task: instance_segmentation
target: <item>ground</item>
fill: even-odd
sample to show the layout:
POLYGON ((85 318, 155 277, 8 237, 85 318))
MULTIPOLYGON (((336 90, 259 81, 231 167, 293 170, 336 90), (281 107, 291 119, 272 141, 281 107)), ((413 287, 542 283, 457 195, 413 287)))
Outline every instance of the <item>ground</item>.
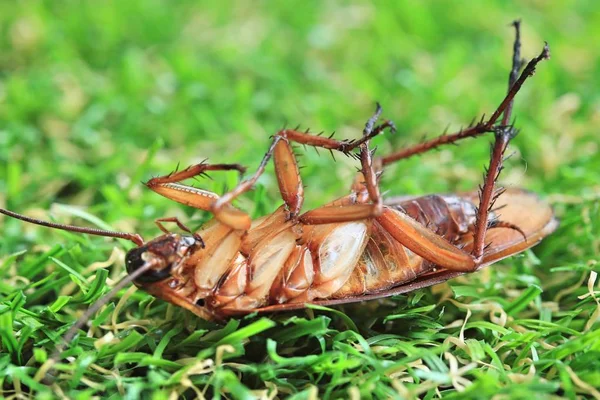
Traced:
MULTIPOLYGON (((375 6, 365 2, 209 2, 138 0, 123 2, 0 2, 0 206, 32 216, 68 223, 137 232, 148 238, 159 235, 153 219, 175 215, 196 228, 209 216, 155 195, 140 183, 146 179, 207 158, 214 162, 237 162, 254 169, 269 144, 269 136, 285 125, 335 133, 338 138, 357 138, 376 101, 382 103, 385 117, 395 120, 399 133, 375 139, 378 155, 460 127, 494 109, 506 90, 513 32, 509 25, 515 17, 523 20, 523 55, 531 59, 548 41, 552 54, 518 96, 514 113, 520 133, 511 145, 501 184, 531 189, 553 204, 561 224, 559 230, 534 249, 463 278, 394 299, 344 307, 235 319, 225 325, 208 323, 132 288, 124 290, 94 317, 89 328, 66 346, 53 387, 43 386, 41 367, 73 321, 125 274, 123 259, 130 242, 55 231, 0 217, 0 389, 5 397, 135 398, 152 393, 154 399, 202 396, 209 398, 439 398, 503 398, 600 397, 600 304, 596 275, 600 246, 599 121, 600 13, 594 2, 384 2, 375 6)), ((471 191, 480 182, 491 138, 486 137, 402 162, 385 173, 382 185, 387 195, 471 191)), ((353 159, 301 150, 308 209, 347 192, 357 164, 353 159)), ((280 203, 271 166, 254 191, 237 203, 255 217, 269 213, 280 203)), ((195 184, 219 192, 237 183, 236 173, 214 175, 195 184)))

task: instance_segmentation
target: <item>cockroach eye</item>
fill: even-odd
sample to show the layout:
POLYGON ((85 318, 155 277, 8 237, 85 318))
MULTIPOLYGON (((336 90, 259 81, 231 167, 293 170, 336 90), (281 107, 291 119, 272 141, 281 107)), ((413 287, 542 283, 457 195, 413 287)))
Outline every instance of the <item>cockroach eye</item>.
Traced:
POLYGON ((125 263, 128 274, 130 274, 141 267, 145 262, 142 257, 142 256, 147 250, 146 246, 142 246, 144 247, 135 248, 127 252, 125 263))

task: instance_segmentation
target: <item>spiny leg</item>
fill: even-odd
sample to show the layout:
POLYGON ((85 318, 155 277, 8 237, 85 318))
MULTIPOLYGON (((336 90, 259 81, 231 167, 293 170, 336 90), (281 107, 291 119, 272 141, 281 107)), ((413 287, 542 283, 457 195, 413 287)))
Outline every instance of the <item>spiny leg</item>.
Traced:
POLYGON ((228 192, 211 204, 211 210, 215 215, 216 218, 230 226, 234 227, 232 223, 236 224, 235 229, 249 229, 251 224, 250 217, 245 213, 246 218, 237 218, 233 220, 229 218, 220 218, 227 215, 227 208, 232 208, 231 203, 237 197, 246 192, 250 191, 258 179, 264 172, 266 165, 270 159, 275 149, 275 147, 281 138, 279 137, 275 137, 267 152, 264 156, 257 170, 254 175, 238 184, 232 191, 228 192))
MULTIPOLYGON (((501 115, 507 111, 509 116, 511 110, 514 98, 526 80, 534 74, 537 64, 541 61, 549 57, 549 50, 546 43, 541 54, 528 63, 519 77, 518 74, 523 62, 520 58, 520 22, 516 20, 513 24, 517 31, 517 34, 514 47, 513 64, 511 71, 510 86, 507 94, 501 103, 488 120, 484 121, 483 117, 477 124, 461 130, 455 133, 440 136, 411 147, 390 154, 381 158, 381 162, 382 166, 389 165, 397 161, 404 159, 426 152, 443 145, 456 143, 458 141, 463 139, 476 137, 485 133, 497 131, 495 125, 501 115)), ((505 126, 508 122, 503 119, 501 125, 505 126)))
POLYGON ((257 180, 264 172, 265 168, 271 157, 274 158, 275 171, 281 196, 285 203, 289 213, 289 218, 294 218, 299 212, 302 206, 304 198, 304 188, 300 177, 298 165, 295 156, 288 140, 284 137, 280 135, 275 135, 271 144, 254 175, 248 179, 243 181, 235 188, 231 191, 225 194, 215 202, 212 208, 213 212, 218 213, 240 195, 252 189, 257 180))
POLYGON ((388 128, 392 131, 396 129, 394 124, 392 121, 386 120, 381 124, 371 129, 368 135, 363 135, 362 139, 354 140, 336 140, 331 137, 325 137, 295 130, 285 129, 275 135, 284 137, 290 141, 305 145, 329 150, 333 150, 348 154, 353 150, 359 147, 388 128))
MULTIPOLYGON (((456 271, 471 271, 476 269, 483 263, 485 248, 485 237, 487 229, 500 226, 515 229, 523 234, 522 230, 501 221, 489 221, 489 214, 496 200, 503 190, 495 191, 495 183, 502 169, 503 155, 509 142, 518 133, 513 126, 508 126, 511 117, 513 98, 525 80, 534 73, 536 64, 545 59, 549 58, 549 51, 547 43, 540 55, 529 62, 521 75, 516 78, 523 62, 520 58, 520 26, 518 20, 514 24, 516 31, 512 68, 509 77, 509 86, 508 95, 489 121, 493 121, 488 127, 495 133, 495 141, 492 149, 490 161, 480 192, 480 202, 477 211, 473 247, 471 254, 465 252, 403 214, 387 209, 378 221, 395 239, 415 253, 435 264, 456 271), (494 127, 493 123, 503 114, 501 125, 494 127)), ((385 164, 385 157, 381 163, 385 164)))
POLYGON ((360 154, 361 158, 362 171, 359 175, 364 177, 368 199, 361 198, 364 191, 358 193, 356 198, 351 199, 350 196, 337 205, 328 205, 306 212, 299 217, 299 221, 307 225, 315 225, 356 221, 379 216, 383 210, 383 202, 379 191, 376 174, 372 165, 372 154, 366 143, 361 145, 361 150, 360 154), (371 201, 371 203, 366 203, 366 201, 371 201))
POLYGON ((276 136, 254 175, 250 178, 241 182, 236 188, 220 197, 215 193, 192 187, 187 185, 179 184, 180 181, 202 175, 209 171, 220 171, 236 170, 242 173, 247 169, 239 164, 210 164, 202 163, 191 166, 181 171, 150 179, 146 184, 150 189, 170 199, 192 207, 212 212, 217 220, 236 230, 246 230, 250 228, 251 220, 247 214, 232 206, 230 202, 243 193, 249 191, 263 172, 267 163, 275 150, 277 155, 285 159, 278 171, 278 178, 283 198, 292 210, 300 209, 302 202, 302 184, 299 178, 298 169, 292 151, 287 147, 277 146, 282 137, 276 136), (295 191, 293 187, 295 183, 295 191))
POLYGON ((426 260, 431 262, 441 267, 456 271, 471 271, 476 269, 477 265, 472 255, 460 249, 416 220, 405 214, 386 207, 381 216, 377 217, 377 221, 382 227, 386 231, 399 243, 426 260))
MULTIPOLYGON (((340 141, 294 130, 281 130, 274 137, 271 145, 253 176, 242 182, 231 191, 225 194, 214 203, 212 210, 216 215, 236 198, 251 189, 258 179, 262 175, 269 160, 273 156, 275 160, 275 169, 281 194, 290 214, 289 218, 295 218, 301 208, 304 199, 303 188, 296 159, 289 143, 294 142, 305 145, 339 151, 347 154, 355 148, 361 147, 361 161, 364 170, 370 170, 368 181, 376 186, 376 177, 372 169, 372 156, 367 145, 369 139, 381 133, 387 128, 394 129, 392 121, 386 121, 380 125, 374 126, 381 113, 381 108, 378 103, 376 112, 367 122, 361 139, 353 141, 340 141)), ((369 192, 373 197, 376 207, 375 214, 371 205, 356 205, 360 212, 356 215, 353 210, 345 210, 345 220, 357 220, 369 217, 381 212, 381 200, 377 188, 371 188, 369 192)), ((302 222, 309 223, 306 214, 302 222)))
POLYGON ((503 193, 502 189, 495 191, 495 184, 503 167, 503 156, 510 140, 516 136, 517 132, 513 127, 501 127, 495 133, 495 141, 492 148, 491 154, 490 163, 485 176, 483 186, 480 186, 479 201, 476 218, 474 238, 474 246, 472 254, 477 262, 481 262, 483 255, 485 234, 489 226, 488 216, 493 205, 496 199, 503 193))
POLYGON ((518 226, 512 223, 504 221, 502 221, 498 219, 493 219, 488 222, 488 229, 501 228, 511 229, 516 231, 521 234, 525 241, 527 240, 527 236, 523 230, 518 226))
POLYGON ((393 130, 395 126, 389 120, 380 125, 374 128, 374 126, 382 111, 381 107, 378 103, 374 115, 367 122, 363 131, 363 138, 355 142, 360 142, 359 146, 360 150, 358 157, 361 163, 361 171, 353 187, 358 197, 350 203, 334 206, 325 206, 307 212, 299 218, 302 223, 309 225, 335 223, 355 221, 368 218, 373 218, 381 215, 383 208, 383 204, 377 181, 377 175, 373 166, 373 154, 369 148, 369 139, 389 127, 393 130), (362 198, 365 191, 369 195, 367 200, 362 198), (370 204, 365 204, 368 199, 371 202, 370 204))
MULTIPOLYGON (((476 219, 474 238, 474 245, 472 254, 478 263, 482 260, 485 249, 485 236, 486 232, 490 227, 489 214, 497 198, 503 193, 503 189, 495 190, 495 184, 503 167, 503 156, 510 140, 516 136, 518 132, 513 125, 508 126, 512 112, 513 102, 511 99, 507 104, 504 110, 501 125, 494 130, 495 140, 492 149, 490 163, 485 178, 484 183, 480 190, 480 199, 476 219)), ((513 57, 513 63, 511 71, 509 75, 508 90, 509 94, 522 85, 519 81, 525 74, 525 78, 533 74, 536 64, 543 59, 548 59, 550 55, 547 43, 540 55, 529 62, 521 76, 517 80, 517 75, 522 65, 523 61, 520 57, 520 22, 515 20, 514 25, 516 32, 513 57)), ((492 222, 491 227, 495 226, 492 222)))
POLYGON ((394 123, 390 120, 386 120, 381 124, 375 127, 375 124, 381 116, 382 110, 380 103, 376 102, 376 110, 372 116, 368 120, 365 124, 363 131, 363 135, 361 139, 354 141, 350 141, 351 146, 350 150, 353 148, 361 146, 368 143, 371 139, 383 132, 386 128, 390 129, 391 133, 396 133, 396 127, 394 123))
POLYGON ((187 185, 179 184, 180 181, 198 176, 206 175, 206 171, 224 171, 237 170, 241 174, 245 172, 246 168, 238 164, 208 164, 204 162, 192 165, 183 170, 170 173, 166 175, 152 178, 145 183, 148 188, 170 199, 192 207, 204 210, 210 210, 211 204, 219 197, 215 193, 192 187, 187 185))
POLYGON ((377 180, 378 178, 377 171, 381 166, 374 166, 373 154, 375 150, 371 151, 369 148, 369 140, 384 130, 389 127, 392 133, 396 132, 396 128, 392 121, 387 120, 382 124, 374 128, 375 123, 381 114, 382 110, 378 102, 376 112, 367 122, 363 131, 363 135, 359 156, 361 163, 361 173, 364 179, 364 184, 372 204, 375 206, 374 211, 375 215, 380 215, 382 210, 382 200, 377 180))
POLYGON ((275 145, 273 158, 274 158, 275 171, 281 196, 285 203, 288 211, 288 218, 295 218, 301 210, 304 199, 304 187, 300 175, 299 167, 293 150, 288 140, 280 139, 275 145))
MULTIPOLYGON (((246 168, 238 164, 208 164, 203 162, 191 166, 181 171, 176 172, 163 176, 153 178, 146 182, 146 186, 155 192, 174 201, 199 209, 214 212, 213 208, 215 203, 220 197, 215 193, 179 183, 180 181, 204 174, 208 171, 225 171, 236 170, 243 174, 246 168)), ((214 216, 234 229, 247 229, 250 225, 250 217, 245 213, 237 209, 230 205, 221 209, 219 214, 214 216)))
POLYGON ((200 163, 192 165, 180 171, 176 171, 164 176, 161 176, 150 179, 146 184, 148 186, 153 186, 161 184, 174 183, 198 176, 205 175, 207 171, 227 171, 236 170, 241 174, 245 173, 246 167, 239 164, 209 164, 204 161, 200 163))
POLYGON ((356 141, 340 141, 300 132, 293 130, 282 130, 275 135, 271 145, 253 176, 241 182, 236 188, 220 197, 213 193, 185 185, 177 184, 182 180, 203 174, 209 170, 231 170, 236 169, 242 172, 246 169, 236 164, 219 164, 213 165, 202 163, 168 175, 151 179, 145 184, 152 190, 175 201, 197 208, 212 211, 217 219, 235 229, 248 229, 251 222, 249 216, 231 206, 231 202, 240 195, 250 190, 263 173, 268 162, 273 155, 275 156, 275 168, 282 197, 288 208, 291 217, 295 217, 300 211, 303 201, 303 188, 296 160, 290 145, 290 141, 327 149, 340 151, 347 154, 353 149, 364 145, 370 138, 375 136, 387 128, 394 129, 393 123, 387 121, 378 126, 372 127, 382 111, 379 105, 376 113, 367 124, 363 138, 356 141))

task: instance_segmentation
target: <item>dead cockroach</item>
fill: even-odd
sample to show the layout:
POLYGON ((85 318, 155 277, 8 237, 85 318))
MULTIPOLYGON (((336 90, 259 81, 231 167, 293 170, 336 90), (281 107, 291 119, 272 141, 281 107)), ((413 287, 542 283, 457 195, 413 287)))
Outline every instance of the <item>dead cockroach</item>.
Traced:
MULTIPOLYGON (((522 69, 524 62, 520 57, 519 23, 515 22, 517 33, 507 95, 492 115, 467 128, 376 159, 369 147, 369 140, 387 129, 396 129, 390 120, 376 126, 382 111, 380 105, 365 126, 362 139, 341 141, 288 129, 278 131, 254 175, 223 196, 179 183, 210 171, 237 170, 242 172, 246 169, 237 164, 213 164, 201 163, 171 174, 150 179, 145 185, 157 193, 182 204, 213 213, 215 218, 197 232, 193 232, 175 217, 155 221, 165 234, 146 242, 139 235, 63 225, 33 219, 0 208, 1 213, 30 223, 71 231, 131 240, 138 246, 127 253, 126 265, 129 276, 120 281, 105 299, 131 282, 153 295, 188 310, 205 319, 219 319, 243 313, 297 309, 308 303, 327 305, 375 299, 429 286, 478 269, 534 246, 557 227, 552 209, 535 195, 520 189, 499 190, 494 186, 501 170, 505 148, 518 131, 509 123, 514 97, 540 61, 549 58, 548 46, 522 69), (495 134, 490 163, 479 191, 456 195, 434 195, 384 201, 379 191, 378 179, 386 165, 465 138, 480 136, 487 132, 495 134), (318 208, 302 213, 303 189, 298 167, 291 146, 293 142, 356 156, 362 167, 352 185, 350 194, 318 208), (278 184, 284 204, 268 216, 252 221, 248 215, 232 205, 233 200, 252 188, 272 157, 274 161, 278 184), (173 222, 188 235, 170 233, 162 222, 173 222)), ((107 300, 99 300, 66 334, 67 341, 107 300)))

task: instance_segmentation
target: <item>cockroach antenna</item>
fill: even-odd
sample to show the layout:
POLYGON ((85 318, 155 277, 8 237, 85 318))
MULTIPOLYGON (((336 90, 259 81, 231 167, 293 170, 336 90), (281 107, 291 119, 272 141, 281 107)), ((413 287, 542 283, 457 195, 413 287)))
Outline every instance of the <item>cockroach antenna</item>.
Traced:
POLYGON ((110 231, 93 228, 81 227, 63 224, 59 224, 41 220, 28 217, 5 209, 0 208, 0 213, 8 216, 17 219, 34 224, 51 228, 75 232, 107 237, 112 237, 130 240, 138 246, 142 246, 144 242, 143 238, 138 234, 134 234, 122 232, 110 231))

